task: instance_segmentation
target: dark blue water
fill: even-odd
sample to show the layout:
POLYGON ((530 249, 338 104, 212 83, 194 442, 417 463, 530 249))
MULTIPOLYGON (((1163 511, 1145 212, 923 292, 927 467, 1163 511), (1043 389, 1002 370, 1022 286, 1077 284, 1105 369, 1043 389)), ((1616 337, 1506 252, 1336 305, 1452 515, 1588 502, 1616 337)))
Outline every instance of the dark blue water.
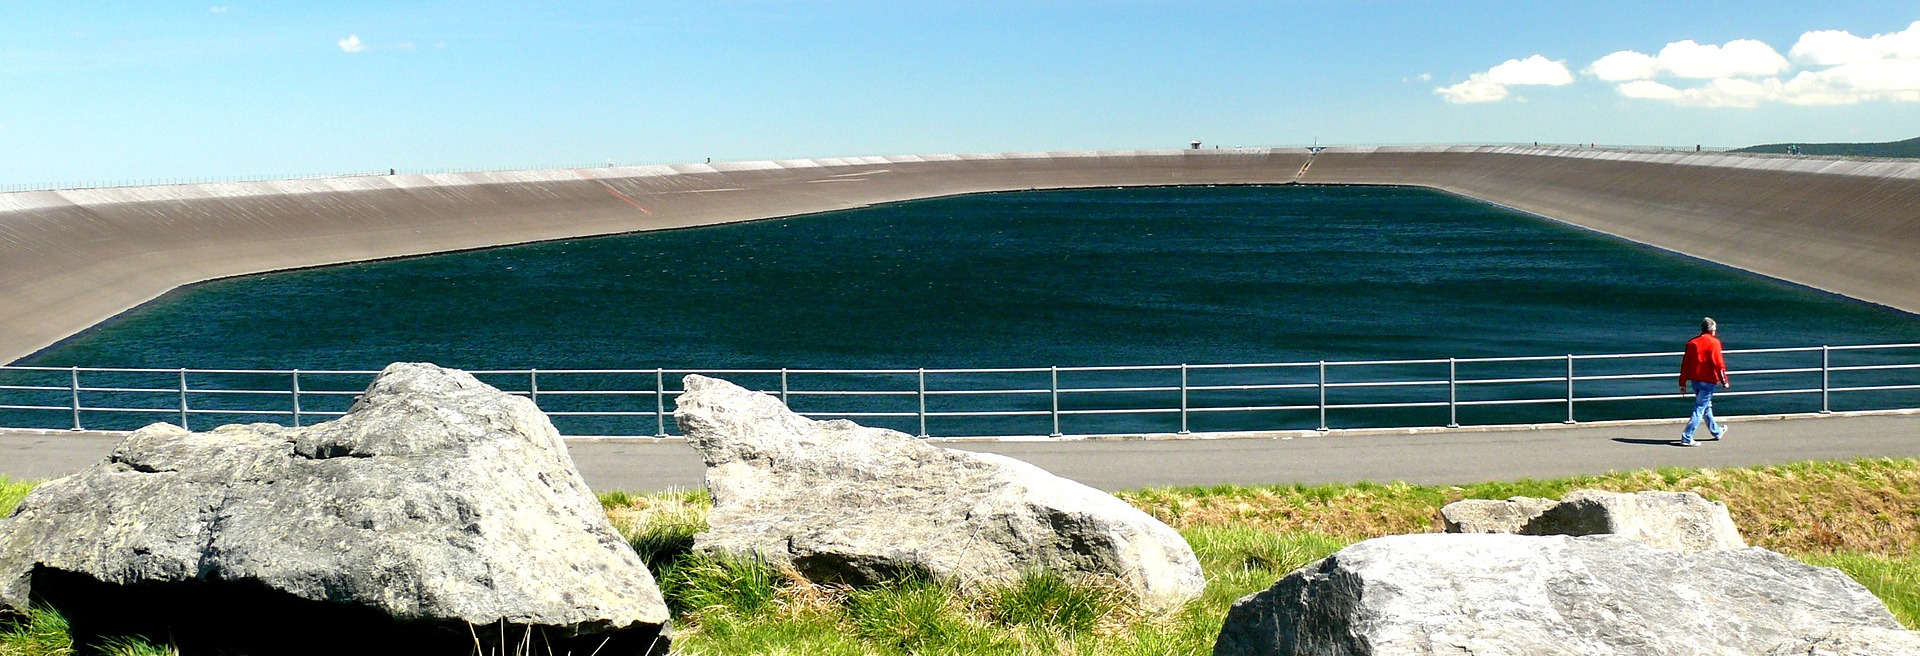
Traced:
MULTIPOLYGON (((27 360, 30 365, 371 370, 395 360, 424 360, 461 368, 886 368, 1211 363, 1466 357, 1678 350, 1704 314, 1718 318, 1729 348, 1920 341, 1916 317, 1605 237, 1484 204, 1424 190, 1377 187, 1226 187, 1034 192, 935 199, 783 220, 559 242, 222 280, 181 289, 27 360)), ((1317 412, 1195 415, 1193 429, 1312 426, 1317 412)), ((1336 410, 1334 425, 1445 424, 1446 409, 1336 410)), ((1193 372, 1193 385, 1317 382, 1317 370, 1193 372)), ((1049 432, 1039 419, 939 418, 933 433, 1049 432)), ((1177 417, 1070 416, 1068 433, 1177 428, 1177 417)), ((1316 389, 1210 393, 1194 406, 1315 403, 1316 389)), ((1564 419, 1564 405, 1463 408, 1463 423, 1564 419)), ((1817 394, 1723 399, 1723 413, 1818 410, 1817 394)), ((1065 407, 1178 407, 1177 394, 1071 395, 1065 407)), ((1332 381, 1446 377, 1444 366, 1336 369, 1332 381)), ((1177 371, 1128 375, 1079 372, 1066 385, 1177 385, 1177 371)), ((1580 419, 1673 414, 1662 401, 1582 404, 1580 419)), ((653 397, 560 399, 542 398, 546 409, 618 408, 653 411, 653 397)), ((1481 365, 1461 376, 1561 376, 1563 361, 1520 365, 1481 365)), ((900 410, 914 399, 806 398, 812 409, 900 410)), ((1595 382, 1580 394, 1664 393, 1671 380, 1595 382)), ((1835 396, 1834 408, 1920 404, 1912 393, 1835 396)), ((1459 392, 1462 399, 1564 394, 1564 383, 1459 392)), ((552 375, 548 386, 652 388, 651 374, 614 382, 552 375)), ((563 430, 653 433, 651 416, 641 428, 561 417, 563 430)), ((1335 389, 1333 403, 1385 401, 1411 390, 1335 389)), ((1673 363, 1581 363, 1581 373, 1665 371, 1673 363)), ((1818 365, 1818 354, 1736 360, 1735 368, 1818 365)), ((1742 388, 1818 386, 1818 376, 1751 378, 1742 388)), ((1049 384, 1043 374, 963 382, 1027 388, 1049 384)), ((168 419, 89 413, 90 425, 168 419)), ((1024 410, 1050 407, 1047 395, 996 406, 1024 410)), ((980 401, 947 397, 934 410, 981 408, 980 401)), ((1447 399, 1441 387, 1416 390, 1423 400, 1447 399)), ((65 425, 71 417, 40 412, 42 424, 65 425)), ((1884 361, 1875 354, 1847 353, 1848 363, 1884 361)), ((771 390, 777 379, 747 376, 745 382, 771 390)), ((873 384, 913 389, 914 381, 882 380, 873 384)), ((160 387, 161 380, 110 384, 160 387)), ((330 384, 351 390, 361 379, 330 384)))

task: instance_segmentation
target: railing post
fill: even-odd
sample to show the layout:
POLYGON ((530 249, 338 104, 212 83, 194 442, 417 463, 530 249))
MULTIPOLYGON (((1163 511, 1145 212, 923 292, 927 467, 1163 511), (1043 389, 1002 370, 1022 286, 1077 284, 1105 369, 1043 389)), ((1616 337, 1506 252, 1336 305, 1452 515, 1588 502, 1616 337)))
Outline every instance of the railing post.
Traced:
POLYGON ((663 368, 656 368, 656 407, 657 429, 656 437, 665 437, 667 434, 664 419, 664 372, 663 368))
POLYGON ((1574 397, 1574 359, 1572 354, 1566 354, 1566 408, 1567 412, 1564 424, 1575 424, 1574 397))
POLYGON ((788 405, 788 392, 789 388, 788 381, 788 369, 783 367, 780 371, 780 399, 783 405, 788 405))
POLYGON ((1050 385, 1052 430, 1050 436, 1059 438, 1062 434, 1060 428, 1059 399, 1058 366, 1053 364, 1050 368, 1050 385))
POLYGON ((1830 346, 1822 345, 1821 350, 1822 359, 1821 368, 1821 414, 1830 414, 1829 402, 1830 346))
POLYGON ((1450 357, 1448 361, 1449 374, 1448 372, 1449 397, 1448 401, 1449 419, 1447 427, 1456 429, 1459 425, 1457 418, 1457 363, 1456 358, 1450 357))
POLYGON ((187 390, 186 369, 182 368, 178 370, 178 385, 179 411, 182 429, 191 430, 188 421, 189 409, 187 395, 187 390))
POLYGON ((1326 373, 1326 364, 1325 360, 1319 360, 1318 365, 1319 378, 1318 382, 1319 400, 1318 404, 1319 412, 1319 431, 1328 431, 1326 393, 1327 380, 1326 373))
POLYGON ((929 436, 927 429, 926 398, 926 373, 924 368, 919 368, 918 373, 918 405, 919 437, 925 438, 929 436))
POLYGON ((1189 372, 1187 363, 1182 363, 1180 369, 1180 434, 1190 434, 1188 419, 1189 415, 1188 395, 1189 387, 1189 372))
POLYGON ((70 368, 70 392, 73 426, 71 430, 78 431, 83 430, 80 415, 79 385, 78 378, 78 366, 70 368))
POLYGON ((302 424, 300 399, 301 391, 299 379, 300 372, 297 368, 291 371, 292 389, 292 417, 294 427, 300 427, 302 424))
POLYGON ((529 371, 529 398, 537 407, 539 390, 537 374, 537 368, 531 368, 529 371))

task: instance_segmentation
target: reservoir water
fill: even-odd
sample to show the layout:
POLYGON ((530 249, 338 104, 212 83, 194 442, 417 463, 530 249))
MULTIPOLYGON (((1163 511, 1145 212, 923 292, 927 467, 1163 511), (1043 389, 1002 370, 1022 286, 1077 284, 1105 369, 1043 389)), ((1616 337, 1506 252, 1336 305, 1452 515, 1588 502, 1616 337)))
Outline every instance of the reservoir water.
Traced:
MULTIPOLYGON (((752 223, 564 241, 219 280, 180 289, 18 364, 172 368, 375 369, 395 360, 422 360, 465 369, 837 368, 995 367, 1262 362, 1547 355, 1678 350, 1705 314, 1719 319, 1728 348, 1920 342, 1920 323, 1914 316, 1683 257, 1451 195, 1411 188, 1298 186, 1049 191, 951 197, 752 223)), ((1337 424, 1446 423, 1445 408, 1341 412, 1337 424)), ((1818 410, 1817 394, 1724 399, 1722 413, 1818 410)), ((957 419, 947 434, 1047 432, 1036 418, 957 419)), ((1194 430, 1312 425, 1316 417, 1219 415, 1203 418, 1194 430)), ((1564 413, 1552 407, 1489 407, 1473 409, 1463 423, 1548 421, 1564 413)), ((1583 418, 1676 414, 1675 400, 1583 406, 1583 418)), ((1078 433, 1166 428, 1168 418, 1084 416, 1078 433)), ((1910 392, 1835 396, 1835 408, 1920 404, 1910 392)), ((1623 394, 1670 392, 1671 378, 1606 383, 1623 394)), ((64 424, 58 413, 11 413, 6 423, 64 424)), ((1557 362, 1534 369, 1488 367, 1485 374, 1558 375, 1557 362)), ((101 415, 88 424, 140 424, 168 417, 101 415)), ((1269 394, 1222 394, 1214 403, 1274 403, 1269 394)), ((651 432, 575 422, 567 432, 651 432)), ((1754 356, 1735 367, 1803 365, 1754 356)))

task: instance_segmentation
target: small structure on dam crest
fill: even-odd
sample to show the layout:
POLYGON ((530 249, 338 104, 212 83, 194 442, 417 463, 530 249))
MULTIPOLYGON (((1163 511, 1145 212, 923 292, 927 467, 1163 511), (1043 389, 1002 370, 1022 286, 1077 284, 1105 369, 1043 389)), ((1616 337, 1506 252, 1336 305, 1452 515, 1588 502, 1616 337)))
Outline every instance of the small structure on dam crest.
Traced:
POLYGON ((1012 458, 940 448, 896 431, 861 426, 845 420, 813 421, 791 411, 778 400, 718 379, 687 375, 674 417, 690 442, 702 454, 713 502, 708 531, 696 536, 695 549, 789 564, 811 579, 863 584, 915 574, 951 579, 963 584, 1010 581, 1035 568, 1116 579, 1149 607, 1170 608, 1198 596, 1206 584, 1193 551, 1176 531, 1115 497, 1012 458))
POLYGON ((631 654, 663 649, 668 611, 649 571, 612 527, 576 469, 553 425, 532 403, 485 385, 468 374, 423 363, 388 366, 343 418, 302 429, 266 424, 232 425, 199 434, 161 423, 134 432, 104 462, 36 488, 0 526, 0 609, 48 603, 67 616, 77 636, 152 632, 184 648, 252 653, 474 653, 476 639, 489 645, 531 637, 535 649, 561 653, 631 654))

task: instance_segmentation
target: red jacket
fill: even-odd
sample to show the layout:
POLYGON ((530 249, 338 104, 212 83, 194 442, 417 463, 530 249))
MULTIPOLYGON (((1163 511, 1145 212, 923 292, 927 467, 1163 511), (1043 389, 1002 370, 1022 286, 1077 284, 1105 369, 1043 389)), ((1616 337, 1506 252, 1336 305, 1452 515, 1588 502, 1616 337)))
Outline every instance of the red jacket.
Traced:
POLYGON ((1682 385, 1687 381, 1699 381, 1724 386, 1727 382, 1727 369, 1723 356, 1721 343, 1712 333, 1703 333, 1686 343, 1680 374, 1682 385))

